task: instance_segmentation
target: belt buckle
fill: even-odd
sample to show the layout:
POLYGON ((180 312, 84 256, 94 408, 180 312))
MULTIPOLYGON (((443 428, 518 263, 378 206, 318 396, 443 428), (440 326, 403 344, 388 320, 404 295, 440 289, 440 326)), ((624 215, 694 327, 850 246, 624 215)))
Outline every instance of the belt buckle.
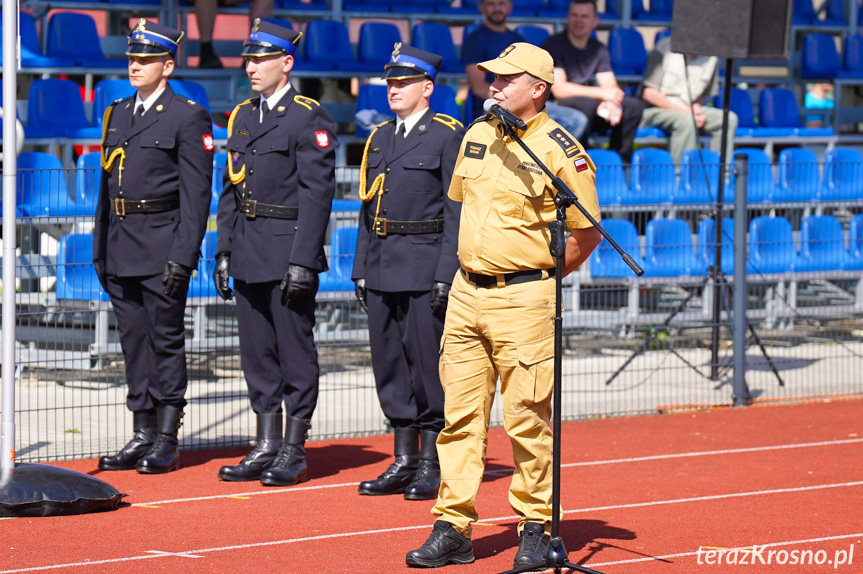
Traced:
POLYGON ((247 218, 256 218, 257 200, 244 200, 244 212, 247 218))
POLYGON ((374 219, 374 230, 377 235, 381 237, 387 237, 387 219, 374 219))
POLYGON ((125 217, 126 213, 125 206, 125 198, 114 198, 114 208, 115 212, 118 217, 125 217))

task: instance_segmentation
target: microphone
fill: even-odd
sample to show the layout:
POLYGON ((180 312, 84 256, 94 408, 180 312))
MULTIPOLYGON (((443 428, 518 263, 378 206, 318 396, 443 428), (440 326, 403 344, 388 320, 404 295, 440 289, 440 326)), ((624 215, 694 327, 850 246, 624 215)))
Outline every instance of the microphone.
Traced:
POLYGON ((493 98, 489 98, 484 102, 483 107, 484 111, 493 115, 503 123, 521 130, 526 130, 527 128, 526 123, 517 116, 508 110, 499 106, 493 98))

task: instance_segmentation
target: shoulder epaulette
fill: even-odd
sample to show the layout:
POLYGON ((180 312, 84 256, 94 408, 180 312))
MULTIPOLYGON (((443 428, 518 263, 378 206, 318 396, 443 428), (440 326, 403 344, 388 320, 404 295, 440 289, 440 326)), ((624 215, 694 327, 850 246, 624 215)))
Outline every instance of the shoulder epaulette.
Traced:
POLYGON ((476 124, 490 120, 494 116, 491 114, 485 114, 483 115, 478 117, 468 125, 465 131, 467 131, 476 124))
POLYGON ((320 106, 319 102, 311 98, 306 97, 301 95, 297 95, 294 97, 294 101, 299 104, 302 105, 311 111, 313 105, 317 107, 320 106))
POLYGON ((118 98, 112 102, 112 105, 116 104, 122 101, 127 98, 118 98))
POLYGON ((440 113, 436 113, 432 119, 439 122, 450 128, 451 130, 456 131, 457 127, 458 128, 464 127, 462 123, 456 119, 448 115, 440 113))
POLYGON ((562 128, 558 127, 550 131, 548 134, 563 150, 567 158, 573 157, 581 151, 575 139, 562 128))

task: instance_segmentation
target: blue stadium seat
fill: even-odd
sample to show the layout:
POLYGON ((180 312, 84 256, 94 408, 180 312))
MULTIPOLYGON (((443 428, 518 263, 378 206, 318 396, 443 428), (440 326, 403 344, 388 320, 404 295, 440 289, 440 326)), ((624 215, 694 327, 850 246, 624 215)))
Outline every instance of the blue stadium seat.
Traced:
POLYGON ((218 210, 218 204, 219 198, 223 190, 223 179, 224 173, 227 167, 227 160, 228 156, 227 152, 214 153, 213 164, 213 179, 211 189, 212 194, 210 208, 210 214, 216 214, 218 210))
POLYGON ((778 181, 776 190, 771 199, 779 202, 788 201, 803 202, 816 200, 821 189, 822 184, 816 155, 810 150, 803 148, 787 148, 780 152, 778 160, 778 181))
POLYGON ((440 70, 442 72, 464 74, 464 68, 458 57, 449 26, 435 22, 420 22, 413 26, 411 34, 412 46, 439 55, 443 58, 440 70))
MULTIPOLYGON (((754 203, 770 201, 776 190, 776 185, 772 163, 764 150, 756 148, 739 148, 733 151, 735 155, 746 155, 748 160, 747 193, 747 203, 754 203)), ((732 183, 729 187, 728 202, 733 201, 734 196, 733 173, 732 176, 732 183)))
POLYGON ((863 36, 857 34, 853 34, 846 37, 844 41, 842 68, 836 75, 840 78, 863 78, 863 36))
POLYGON ((76 66, 95 68, 128 68, 128 59, 108 59, 102 51, 98 34, 93 18, 87 14, 66 12, 55 12, 50 18, 48 26, 48 56, 66 58, 72 60, 76 66))
POLYGON ((757 216, 750 222, 749 231, 749 256, 748 261, 751 265, 754 273, 780 273, 793 271, 798 263, 798 256, 795 246, 790 222, 783 217, 775 216, 757 216))
MULTIPOLYGON (((195 102, 203 107, 209 112, 210 108, 208 97, 205 88, 197 82, 190 80, 171 80, 170 84, 175 93, 195 102)), ((214 139, 227 139, 228 135, 227 128, 212 124, 214 139)))
POLYGON ((25 152, 18 155, 17 200, 21 215, 28 217, 64 217, 78 215, 83 215, 83 211, 77 214, 78 208, 73 197, 69 195, 66 179, 66 173, 59 158, 55 155, 44 152, 25 152))
POLYGON ((67 234, 60 238, 57 259, 57 271, 56 296, 58 300, 107 301, 108 296, 101 287, 92 264, 93 238, 91 234, 76 234, 67 234))
POLYGON ((348 11, 377 12, 383 13, 386 12, 390 12, 390 0, 344 0, 343 5, 343 10, 348 11))
POLYGON ((302 56, 307 68, 322 71, 336 70, 345 71, 368 71, 368 64, 359 64, 354 57, 349 39, 348 30, 342 22, 330 20, 312 20, 306 24, 302 56))
POLYGON ((829 0, 827 5, 826 22, 835 23, 835 25, 846 25, 847 21, 847 12, 845 9, 845 0, 829 0))
POLYGON ((449 0, 392 0, 390 4, 390 8, 392 12, 397 12, 409 14, 412 16, 416 14, 427 14, 436 12, 437 8, 449 7, 449 0))
POLYGON ((401 34, 397 26, 389 22, 380 22, 366 21, 360 27, 357 48, 357 63, 364 65, 368 71, 383 71, 384 66, 390 61, 393 50, 396 43, 402 42, 401 34))
POLYGON ((851 218, 849 226, 849 252, 850 258, 846 266, 846 270, 863 270, 863 214, 857 214, 851 218))
POLYGON ((35 79, 30 86, 28 108, 28 119, 25 133, 28 138, 61 137, 101 139, 102 134, 101 128, 91 126, 87 120, 78 85, 70 80, 54 79, 35 79))
POLYGON ((795 95, 791 90, 784 88, 764 88, 760 94, 759 113, 760 125, 764 127, 781 128, 783 135, 794 136, 832 136, 835 131, 831 128, 805 128, 801 120, 799 110, 795 95))
MULTIPOLYGON (((643 0, 631 0, 631 17, 634 19, 647 19, 647 11, 645 10, 643 0)), ((607 14, 607 18, 613 14, 615 18, 620 18, 622 13, 622 0, 606 0, 606 6, 605 13, 607 14)))
MULTIPOLYGON (((681 161, 681 168, 680 183, 672 197, 672 203, 679 204, 710 203, 716 202, 718 198, 718 189, 720 174, 720 154, 714 151, 706 149, 693 149, 684 152, 681 161)), ((728 202, 728 198, 724 193, 724 200, 728 202)))
POLYGON ((633 205, 670 203, 676 192, 677 185, 676 181, 675 166, 671 155, 668 151, 654 148, 643 148, 636 150, 633 154, 630 187, 627 193, 621 198, 623 204, 633 205))
POLYGON ((808 79, 832 79, 836 77, 841 67, 840 59, 833 36, 820 33, 812 33, 804 36, 801 54, 801 78, 808 79))
POLYGON ((136 90, 129 82, 128 79, 105 79, 98 81, 94 88, 93 117, 93 124, 101 128, 103 122, 105 109, 111 104, 118 99, 129 97, 135 94, 136 90))
MULTIPOLYGON (((768 128, 759 126, 756 122, 753 104, 748 91, 738 88, 731 87, 731 96, 729 109, 737 115, 738 121, 738 127, 735 133, 735 138, 750 137, 780 137, 787 134, 783 128, 768 128)), ((714 100, 715 107, 719 108, 723 108, 723 98, 724 94, 721 90, 714 100)))
MULTIPOLYGON (((200 250, 201 252, 196 271, 194 272, 190 281, 187 296, 191 298, 219 297, 212 279, 212 277, 215 267, 215 261, 217 237, 217 231, 213 230, 205 233, 200 250)), ((233 288, 233 278, 229 278, 229 287, 233 288)))
POLYGON ((357 101, 357 109, 373 109, 384 114, 394 115, 389 106, 387 96, 387 86, 380 84, 362 84, 359 89, 357 101))
POLYGON ((863 199, 863 156, 858 150, 849 148, 834 148, 826 153, 824 167, 824 184, 821 188, 818 196, 818 200, 829 201, 858 200, 863 199))
POLYGON ((284 10, 297 11, 329 11, 329 4, 324 0, 312 0, 308 2, 297 0, 276 0, 275 5, 276 7, 284 10))
MULTIPOLYGON (((36 25, 31 15, 25 12, 19 12, 20 31, 21 41, 21 64, 22 68, 36 67, 70 67, 74 65, 74 61, 70 59, 59 57, 48 57, 44 55, 40 46, 36 25)), ((2 64, 2 51, 0 51, 0 64, 2 64)))
POLYGON ((795 271, 837 271, 854 265, 847 249, 846 251, 842 226, 838 219, 831 215, 811 215, 803 218, 801 223, 800 244, 800 252, 795 271))
POLYGON ((512 0, 513 8, 511 14, 514 17, 534 17, 547 10, 548 6, 546 0, 512 0))
MULTIPOLYGON (((622 12, 618 6, 618 0, 606 0, 604 12, 600 12, 599 16, 601 20, 615 19, 620 19, 622 12)), ((641 0, 631 0, 634 8, 636 4, 640 5, 643 13, 643 5, 641 0)))
POLYGON ((650 8, 637 18, 642 20, 663 21, 669 22, 672 20, 673 8, 673 0, 650 0, 650 8))
POLYGON ((819 19, 814 5, 813 0, 794 0, 792 14, 792 25, 831 25, 835 26, 844 24, 844 17, 836 18, 836 8, 834 7, 832 11, 828 10, 826 18, 823 20, 819 19))
POLYGON ((590 149, 586 151, 596 166, 596 189, 600 206, 621 204, 623 196, 627 193, 627 183, 622 160, 618 153, 612 150, 598 149, 590 149))
POLYGON ((551 34, 545 27, 534 25, 525 25, 516 26, 514 30, 525 38, 528 43, 538 46, 551 34))
POLYGON ((620 28, 612 28, 609 33, 608 48, 610 52, 612 67, 616 75, 643 75, 647 61, 647 55, 642 36, 636 29, 620 28))
POLYGON ((331 249, 329 259, 330 269, 320 275, 320 291, 353 291, 354 287, 351 277, 355 253, 358 228, 354 226, 341 228, 334 231, 331 240, 331 249))
MULTIPOLYGON (((607 241, 603 240, 591 254, 589 261, 589 269, 592 277, 613 278, 634 278, 635 274, 607 241)), ((635 225, 628 220, 608 218, 602 220, 601 224, 603 228, 618 244, 625 252, 631 256, 642 269, 646 269, 646 264, 640 252, 638 235, 635 225)))
POLYGON ((646 242, 646 255, 647 267, 644 275, 651 277, 665 277, 688 276, 700 274, 702 270, 701 264, 696 258, 692 238, 692 232, 688 223, 679 219, 654 219, 647 222, 645 234, 646 242))
POLYGON ((83 154, 79 157, 76 163, 76 196, 75 201, 81 212, 80 215, 89 216, 95 215, 96 208, 100 187, 102 170, 101 165, 101 152, 96 151, 83 154))
POLYGON ((661 40, 666 37, 671 37, 671 30, 670 26, 665 28, 661 28, 656 31, 654 38, 654 46, 661 40))
MULTIPOLYGON (((462 0, 460 6, 453 6, 447 3, 443 4, 438 4, 435 9, 437 13, 444 14, 457 14, 475 16, 478 14, 477 0, 462 0)), ((463 32, 463 37, 469 34, 468 28, 472 26, 478 26, 481 24, 467 24, 463 32)))
POLYGON ((456 100, 456 93, 453 87, 443 84, 436 84, 430 100, 430 106, 436 113, 440 113, 448 115, 459 121, 462 116, 461 110, 456 100))
MULTIPOLYGON (((697 259, 702 265, 702 269, 705 274, 715 264, 715 248, 716 244, 715 229, 715 222, 712 216, 699 221, 697 232, 697 259)), ((721 259, 721 267, 724 274, 733 274, 735 249, 734 242, 734 218, 723 217, 722 224, 723 233, 720 244, 722 248, 721 259)))

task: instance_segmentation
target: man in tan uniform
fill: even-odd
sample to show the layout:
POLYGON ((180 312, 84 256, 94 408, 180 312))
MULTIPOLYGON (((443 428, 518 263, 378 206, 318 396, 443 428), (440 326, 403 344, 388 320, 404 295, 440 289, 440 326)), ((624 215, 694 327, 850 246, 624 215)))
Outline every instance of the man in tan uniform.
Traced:
MULTIPOLYGON (((432 567, 473 562, 470 525, 478 519, 474 505, 484 471, 489 420, 496 383, 500 376, 505 428, 511 439, 515 467, 508 500, 519 517, 519 550, 515 559, 515 567, 544 561, 551 527, 552 457, 551 401, 553 386, 553 347, 555 300, 555 262, 549 250, 550 232, 546 224, 556 218, 553 186, 542 170, 517 143, 505 135, 499 120, 485 115, 469 127, 463 140, 448 195, 462 204, 458 250, 460 266, 452 286, 441 349, 440 373, 445 395, 445 426, 437 441, 442 477, 438 500, 432 512, 438 519, 424 546, 407 554, 407 565, 432 567)), ((595 186, 595 167, 580 145, 547 115, 544 106, 554 77, 552 57, 544 50, 526 43, 515 43, 506 48, 498 58, 478 64, 479 69, 496 75, 491 90, 496 102, 526 122, 527 128, 518 135, 551 171, 568 185, 595 220, 600 218, 595 186)), ((580 266, 598 244, 602 237, 574 205, 567 210, 566 223, 572 232, 565 243, 564 276, 580 266)))

